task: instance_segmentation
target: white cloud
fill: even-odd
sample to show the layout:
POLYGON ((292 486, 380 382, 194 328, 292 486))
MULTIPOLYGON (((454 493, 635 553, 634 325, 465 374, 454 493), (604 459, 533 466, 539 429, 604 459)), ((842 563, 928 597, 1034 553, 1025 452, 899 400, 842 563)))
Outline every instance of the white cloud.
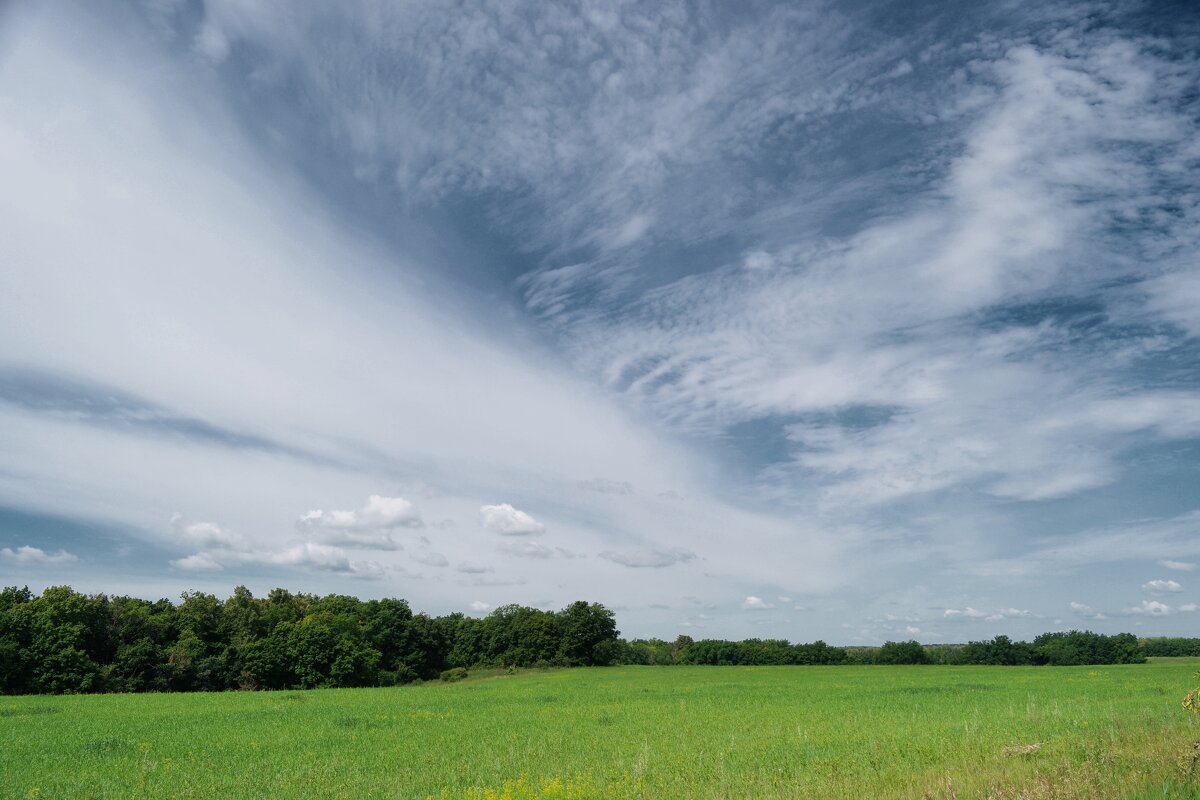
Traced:
POLYGON ((1003 608, 998 611, 997 614, 1000 618, 1008 619, 1029 618, 1035 615, 1030 611, 1024 609, 1010 608, 1003 608))
POLYGON ((492 609, 492 605, 483 601, 475 600, 470 603, 469 606, 470 610, 479 613, 486 612, 492 609))
POLYGON ((905 629, 906 633, 912 635, 916 635, 921 633, 921 628, 912 625, 908 625, 905 629))
POLYGON ((1002 608, 994 612, 983 611, 969 606, 963 609, 946 608, 943 613, 944 618, 951 619, 982 619, 988 621, 996 621, 1006 619, 1014 619, 1029 618, 1035 616, 1030 610, 1011 608, 1002 608))
POLYGON ((681 548, 669 549, 644 549, 628 551, 607 551, 600 553, 601 557, 623 566, 635 568, 662 568, 689 562, 695 559, 696 555, 691 551, 681 548))
POLYGON ((195 547, 204 548, 216 548, 239 549, 246 545, 245 539, 240 535, 224 529, 216 523, 203 521, 191 523, 185 523, 182 515, 177 513, 172 515, 171 522, 177 536, 182 542, 195 547))
POLYGON ((1098 35, 1087 47, 1074 40, 1060 48, 1017 45, 973 66, 980 83, 970 96, 984 112, 968 115, 960 155, 947 163, 944 177, 931 193, 838 242, 781 239, 754 261, 771 266, 747 271, 740 262, 626 299, 620 313, 571 312, 571 290, 595 294, 595 278, 586 271, 554 272, 530 282, 529 304, 565 337, 586 370, 605 376, 611 388, 690 434, 713 435, 732 423, 772 417, 808 417, 786 427, 794 447, 792 460, 768 471, 785 497, 821 480, 828 509, 841 509, 962 487, 1000 497, 1030 501, 1071 496, 1121 478, 1120 453, 1135 432, 1145 439, 1182 439, 1200 434, 1200 402, 1193 393, 1162 391, 1093 379, 1152 345, 1115 340, 1069 356, 1073 333, 1054 322, 980 327, 972 315, 1050 293, 1070 293, 1128 269, 1128 259, 1107 249, 1111 240, 1095 233, 1139 207, 1151 213, 1160 200, 1153 192, 1097 202, 1152 183, 1164 164, 1147 163, 1136 145, 1169 150, 1185 122, 1162 98, 1183 87, 1172 67, 1129 43, 1098 35), (840 424, 830 416, 853 406, 885 409, 873 424, 840 424))
POLYGON ((987 617, 987 613, 968 606, 963 609, 945 609, 943 616, 947 618, 954 618, 963 617, 973 619, 981 619, 987 617))
MULTIPOLYGON (((533 348, 498 304, 449 289, 442 260, 422 260, 341 220, 307 182, 275 159, 263 163, 256 137, 244 135, 208 69, 193 73, 194 60, 169 58, 99 12, 85 34, 55 6, 7 15, 0 123, 0 204, 17 210, 0 219, 0 240, 23 257, 14 269, 0 271, 0 364, 36 363, 52 374, 96 383, 78 412, 0 401, 0 503, 36 514, 52 514, 142 533, 133 540, 181 548, 167 557, 186 564, 217 563, 231 580, 251 580, 273 568, 305 571, 312 591, 352 591, 344 580, 412 567, 408 552, 356 557, 350 545, 384 545, 405 530, 387 508, 313 504, 314 498, 366 498, 364 487, 429 485, 430 493, 397 489, 429 519, 464 519, 487 498, 521 498, 524 509, 553 508, 555 533, 571 551, 621 551, 631 540, 667 554, 686 547, 719 554, 731 579, 769 585, 798 581, 817 593, 847 573, 829 568, 838 544, 817 525, 713 491, 703 455, 672 440, 542 348, 533 348), (578 486, 598 475, 616 476, 640 490, 618 499, 578 486), (777 539, 779 558, 765 565, 753 547, 720 543, 730 529, 752 542, 777 539), (142 404, 110 421, 101 412, 124 395, 142 404), (305 543, 348 550, 345 558, 295 549, 305 543), (181 505, 191 516, 175 530, 162 522, 181 505), (104 331, 78 348, 78 330, 104 331), (296 526, 305 508, 322 511, 296 526), (71 219, 72 236, 62 236, 63 219, 71 219), (96 120, 121 120, 120 130, 96 120)), ((501 555, 506 582, 536 582, 542 593, 603 597, 613 577, 584 559, 520 560, 501 555)), ((436 543, 451 563, 494 550, 495 542, 473 524, 436 543)), ((453 580, 414 581, 404 592, 416 608, 449 608, 462 601, 453 580)), ((700 576, 679 569, 663 577, 682 595, 700 576)), ((143 582, 173 593, 188 576, 170 573, 143 582)), ((112 563, 88 568, 111 576, 112 563)))
POLYGON ((1139 606, 1132 607, 1124 609, 1126 613, 1135 615, 1164 616, 1170 614, 1172 610, 1170 606, 1158 601, 1150 600, 1142 600, 1139 606))
POLYGON ((266 549, 211 549, 170 561, 173 567, 188 571, 213 571, 260 566, 276 566, 328 573, 348 578, 365 579, 381 579, 388 569, 383 565, 374 561, 351 560, 343 549, 319 542, 304 542, 276 550, 266 549))
POLYGON ((545 532, 545 526, 523 511, 516 509, 510 504, 505 503, 496 505, 485 505, 480 508, 480 514, 481 524, 488 529, 506 535, 518 535, 539 534, 545 532))
POLYGON ((418 528, 423 526, 423 520, 411 501, 401 497, 371 495, 360 510, 311 510, 302 515, 296 525, 303 531, 317 536, 326 543, 386 550, 403 549, 393 539, 391 531, 400 528, 418 528))
POLYGON ((1155 593, 1177 593, 1183 591, 1183 587, 1177 582, 1173 580, 1165 580, 1159 579, 1157 580, 1152 580, 1142 585, 1143 590, 1155 593))
MULTIPOLYGON (((1085 619, 1100 621, 1108 619, 1108 616, 1102 612, 1094 612, 1089 605, 1073 601, 1069 605, 1072 612, 1085 619)), ((1055 621, 1056 625, 1062 623, 1055 621)))
POLYGON ((769 610, 775 608, 774 604, 767 602, 760 597, 754 596, 747 596, 743 601, 741 606, 743 610, 769 610))
POLYGON ((30 546, 20 546, 14 549, 8 547, 0 548, 0 559, 22 566, 46 566, 59 565, 77 562, 78 558, 74 555, 61 549, 53 553, 48 553, 41 548, 30 546))
POLYGON ((1194 571, 1198 565, 1194 562, 1188 562, 1165 559, 1158 562, 1159 565, 1167 569, 1178 571, 1194 571))
POLYGON ((187 571, 219 571, 223 569, 222 565, 211 556, 203 553, 197 553, 183 558, 171 560, 169 563, 175 568, 187 571))
MULTIPOLYGON (((215 70, 140 47, 140 33, 95 14, 84 32, 58 6, 8 15, 0 129, 0 239, 22 258, 0 273, 0 358, 94 379, 184 417, 99 424, 95 410, 77 414, 0 403, 0 502, 146 532, 229 569, 265 564, 296 547, 295 515, 319 498, 363 498, 366 487, 436 484, 419 502, 430 519, 467 519, 485 498, 515 498, 550 521, 557 542, 631 566, 664 566, 701 551, 710 567, 659 572, 653 591, 681 595, 745 586, 888 588, 943 565, 975 571, 960 605, 1000 593, 999 573, 1080 573, 1090 564, 1200 555, 1181 521, 1029 542, 1025 503, 1077 495, 1128 476, 1127 448, 1193 438, 1200 429, 1200 406, 1188 384, 1143 380, 1146 355, 1194 331, 1194 201, 1161 185, 1190 185, 1194 165, 1176 145, 1195 137, 1185 98, 1195 72, 1191 56, 1098 23, 1075 28, 1056 5, 1027 38, 1025 20, 978 38, 968 9, 945 59, 903 36, 876 37, 855 9, 779 5, 727 27, 656 4, 626 8, 602 22, 529 5, 507 14, 479 7, 343 2, 331 16, 270 1, 210 0, 182 29, 215 70), (517 283, 541 331, 513 325, 503 270, 477 295, 455 290, 475 243, 449 239, 406 250, 406 209, 388 215, 389 237, 377 239, 310 194, 315 181, 288 171, 289 153, 299 163, 397 183, 405 208, 474 207, 501 239, 522 243, 520 263, 546 269, 517 283), (222 525, 167 537, 161 522, 179 504, 222 525), (850 130, 876 130, 870 146, 838 141, 850 130), (226 108, 255 109, 251 137, 226 108), (932 502, 948 535, 921 528, 932 502), (271 131, 267 163, 256 152, 258 131, 271 131), (301 95, 303 121, 288 118, 301 95)), ((505 575, 529 581, 543 597, 565 586, 600 598, 613 576, 593 563, 540 560, 541 546, 499 552, 505 575)), ((391 547, 400 528, 361 524, 361 510, 325 512, 300 524, 301 538, 323 546, 391 547)), ((290 557, 322 591, 358 562, 310 553, 290 557)), ((454 563, 497 547, 476 525, 437 541, 454 563)), ((462 605, 451 579, 410 586, 415 607, 462 605)), ((382 552, 388 570, 408 559, 382 552)))

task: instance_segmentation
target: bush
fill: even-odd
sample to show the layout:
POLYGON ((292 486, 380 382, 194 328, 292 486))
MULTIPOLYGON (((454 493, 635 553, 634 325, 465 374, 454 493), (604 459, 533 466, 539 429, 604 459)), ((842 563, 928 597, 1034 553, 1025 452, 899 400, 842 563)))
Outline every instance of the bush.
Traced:
POLYGON ((469 676, 468 670, 462 667, 454 667, 440 673, 440 680, 444 682, 454 682, 462 680, 469 676))

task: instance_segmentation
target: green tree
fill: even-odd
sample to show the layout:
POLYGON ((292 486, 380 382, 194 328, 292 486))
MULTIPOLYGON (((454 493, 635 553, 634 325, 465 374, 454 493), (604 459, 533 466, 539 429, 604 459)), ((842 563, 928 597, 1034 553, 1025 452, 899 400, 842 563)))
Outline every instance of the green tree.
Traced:
POLYGON ((876 663, 897 665, 904 664, 927 664, 930 660, 923 646, 915 640, 900 642, 887 641, 880 649, 876 657, 876 663))
POLYGON ((577 601, 572 603, 558 615, 561 638, 558 655, 566 664, 602 665, 611 663, 617 652, 612 646, 619 636, 613 612, 598 603, 588 603, 584 601, 577 601))

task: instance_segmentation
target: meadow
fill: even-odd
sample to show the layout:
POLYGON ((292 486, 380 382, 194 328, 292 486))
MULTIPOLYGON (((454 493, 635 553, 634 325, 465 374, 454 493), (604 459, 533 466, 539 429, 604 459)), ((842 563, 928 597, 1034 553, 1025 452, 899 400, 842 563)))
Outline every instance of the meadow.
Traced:
POLYGON ((520 672, 398 687, 267 692, 0 697, 0 794, 19 798, 403 798, 445 800, 532 800, 536 798, 1176 798, 1200 796, 1187 772, 1200 730, 1200 719, 1179 708, 1200 659, 1156 659, 1144 665, 1080 667, 1007 667, 849 666, 815 667, 610 667, 520 672))

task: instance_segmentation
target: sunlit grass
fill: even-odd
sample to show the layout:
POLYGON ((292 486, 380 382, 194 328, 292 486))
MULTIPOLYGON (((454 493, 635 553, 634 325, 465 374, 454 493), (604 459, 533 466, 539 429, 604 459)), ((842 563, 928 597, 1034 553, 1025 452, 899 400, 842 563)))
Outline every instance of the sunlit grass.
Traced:
POLYGON ((1200 796, 1187 774, 1193 741, 1200 740, 1200 719, 1183 712, 1179 704, 1198 662, 1180 659, 1135 666, 1062 668, 970 667, 637 667, 565 670, 399 688, 296 692, 0 698, 0 792, 5 797, 280 797, 364 797, 448 800, 541 800, 545 798, 778 798, 827 797, 1163 798, 1200 796))

